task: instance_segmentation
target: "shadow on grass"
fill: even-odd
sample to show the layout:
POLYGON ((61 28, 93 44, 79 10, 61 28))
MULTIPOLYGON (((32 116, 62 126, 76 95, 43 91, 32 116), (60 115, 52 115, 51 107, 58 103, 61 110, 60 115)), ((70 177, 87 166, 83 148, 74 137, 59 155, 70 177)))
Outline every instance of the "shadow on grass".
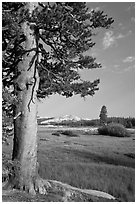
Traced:
POLYGON ((89 162, 100 163, 110 164, 115 165, 128 167, 135 168, 135 159, 133 157, 128 158, 123 156, 124 157, 116 156, 112 156, 114 157, 110 156, 103 155, 101 156, 87 151, 75 150, 63 149, 63 152, 69 154, 73 154, 76 159, 77 157, 85 160, 89 162))
POLYGON ((58 180, 76 187, 86 189, 91 189, 100 190, 106 192, 123 201, 134 201, 135 177, 134 179, 135 173, 134 168, 128 168, 124 166, 116 164, 117 165, 108 165, 113 162, 107 159, 108 158, 103 159, 97 155, 91 154, 88 152, 84 152, 77 150, 68 150, 59 148, 61 149, 54 152, 49 152, 46 156, 45 154, 40 154, 40 166, 39 173, 43 178, 52 179, 58 180), (56 158, 62 156, 61 160, 56 158), (53 155, 50 157, 50 153, 53 155))

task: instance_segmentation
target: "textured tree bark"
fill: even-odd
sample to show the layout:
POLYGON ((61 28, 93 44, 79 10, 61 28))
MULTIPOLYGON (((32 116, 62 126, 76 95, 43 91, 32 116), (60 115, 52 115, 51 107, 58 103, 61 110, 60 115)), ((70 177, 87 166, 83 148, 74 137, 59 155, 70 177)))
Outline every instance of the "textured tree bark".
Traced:
MULTIPOLYGON (((37 162, 37 92, 39 84, 39 79, 38 72, 36 67, 37 57, 35 58, 32 65, 32 60, 33 60, 36 53, 36 49, 37 45, 34 27, 36 26, 28 22, 22 22, 22 31, 26 38, 22 45, 24 50, 33 50, 25 53, 22 58, 17 67, 17 72, 18 76, 16 81, 14 85, 17 98, 17 103, 15 107, 14 128, 14 132, 13 153, 12 158, 14 163, 13 168, 13 172, 15 172, 11 176, 9 180, 10 186, 21 189, 26 190, 34 195, 37 190, 41 193, 45 193, 46 191, 44 187, 46 184, 38 175, 37 171, 38 167, 37 162)), ((38 3, 31 3, 26 3, 26 9, 28 9, 31 16, 32 11, 38 6, 38 3)))
MULTIPOLYGON (((35 54, 35 51, 31 51, 33 52, 28 53, 23 56, 23 60, 18 64, 18 71, 19 75, 15 84, 15 90, 17 94, 17 98, 18 102, 16 105, 15 115, 20 115, 15 118, 14 135, 13 160, 19 161, 20 168, 19 185, 30 185, 32 179, 36 176, 37 162, 37 120, 36 116, 37 112, 37 99, 36 92, 38 88, 39 79, 37 71, 35 71, 35 62, 34 60, 33 64, 29 70, 29 63, 30 65, 32 59, 35 54)), ((26 22, 22 24, 22 29, 26 37, 26 40, 23 46, 25 50, 29 50, 33 48, 36 48, 36 42, 34 34, 34 30, 30 30, 30 25, 26 22)))

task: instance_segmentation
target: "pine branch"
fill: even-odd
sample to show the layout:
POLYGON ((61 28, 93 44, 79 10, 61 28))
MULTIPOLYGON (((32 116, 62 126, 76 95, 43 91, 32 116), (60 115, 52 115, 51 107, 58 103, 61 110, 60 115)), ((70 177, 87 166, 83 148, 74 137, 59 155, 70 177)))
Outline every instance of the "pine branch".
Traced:
POLYGON ((40 35, 40 39, 46 44, 51 47, 56 54, 57 58, 61 63, 62 61, 62 60, 59 55, 56 48, 55 48, 51 42, 45 40, 42 36, 43 35, 40 35))
POLYGON ((64 83, 61 77, 58 76, 50 70, 49 70, 40 63, 38 64, 40 65, 42 69, 46 70, 48 74, 48 78, 50 79, 50 74, 52 74, 55 78, 59 79, 62 83, 64 83))

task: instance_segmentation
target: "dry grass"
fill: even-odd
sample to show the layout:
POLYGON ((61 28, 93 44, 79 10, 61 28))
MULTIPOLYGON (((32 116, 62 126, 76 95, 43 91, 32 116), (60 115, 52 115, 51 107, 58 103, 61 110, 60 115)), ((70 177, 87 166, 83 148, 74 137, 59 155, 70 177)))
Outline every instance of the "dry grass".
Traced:
POLYGON ((122 201, 134 201, 135 181, 135 162, 134 157, 130 157, 125 154, 134 154, 134 140, 133 136, 130 138, 114 138, 106 136, 94 135, 89 135, 81 134, 82 132, 78 130, 79 137, 70 138, 64 135, 57 137, 51 134, 56 130, 49 130, 45 134, 44 130, 40 129, 39 134, 40 138, 47 138, 50 140, 44 143, 40 141, 39 147, 40 175, 44 178, 59 180, 80 188, 94 189, 104 191, 116 197, 122 201))
MULTIPOLYGON (((135 201, 134 193, 135 191, 135 161, 134 157, 135 153, 135 145, 134 134, 132 134, 132 137, 126 138, 120 138, 97 135, 89 135, 79 130, 74 132, 80 137, 69 137, 65 135, 61 134, 58 136, 51 134, 59 130, 57 129, 47 129, 43 127, 39 127, 38 135, 40 139, 39 143, 38 154, 38 159, 40 166, 39 173, 43 178, 52 179, 58 180, 80 188, 94 189, 103 191, 108 193, 118 198, 122 201, 135 201)), ((6 153, 6 157, 11 158, 11 152, 12 148, 10 144, 10 146, 4 146, 2 151, 6 153)))
POLYGON ((84 163, 76 162, 78 163, 63 162, 65 163, 59 162, 54 162, 54 164, 51 162, 47 162, 46 166, 42 164, 40 170, 40 174, 45 178, 55 179, 69 184, 80 188, 89 189, 94 189, 103 191, 108 193, 118 198, 122 201, 134 201, 134 170, 135 169, 118 166, 114 166, 102 164, 92 163, 84 163))

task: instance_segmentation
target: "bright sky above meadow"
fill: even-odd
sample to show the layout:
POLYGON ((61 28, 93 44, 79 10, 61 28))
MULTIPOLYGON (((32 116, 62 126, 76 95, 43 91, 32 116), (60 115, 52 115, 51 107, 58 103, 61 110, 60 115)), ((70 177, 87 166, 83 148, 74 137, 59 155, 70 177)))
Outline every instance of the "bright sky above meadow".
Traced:
POLYGON ((112 16, 115 21, 112 26, 109 30, 103 29, 99 30, 97 36, 93 37, 93 41, 97 43, 94 48, 87 53, 94 56, 97 58, 97 62, 99 62, 103 65, 101 69, 94 69, 85 71, 81 71, 81 75, 83 79, 93 81, 98 78, 100 79, 99 89, 93 97, 88 97, 84 100, 79 96, 75 96, 71 98, 65 99, 67 98, 57 95, 53 95, 39 103, 38 108, 38 115, 46 117, 54 117, 66 115, 73 115, 84 118, 91 118, 91 119, 99 117, 100 109, 104 104, 107 108, 108 112, 108 116, 133 117, 135 116, 135 2, 87 2, 87 5, 91 11, 91 8, 103 10, 110 17, 112 16))

